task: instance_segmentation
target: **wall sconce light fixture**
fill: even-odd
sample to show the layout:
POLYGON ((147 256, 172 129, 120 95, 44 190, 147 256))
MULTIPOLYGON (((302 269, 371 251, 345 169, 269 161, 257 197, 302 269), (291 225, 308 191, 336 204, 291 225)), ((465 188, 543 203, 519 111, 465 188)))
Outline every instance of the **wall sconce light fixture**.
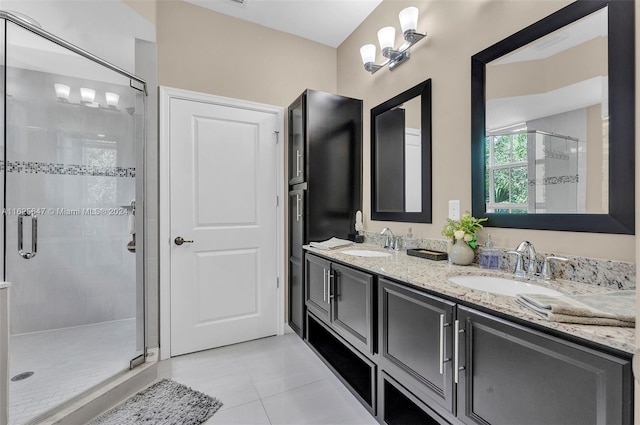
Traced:
MULTIPOLYGON (((119 94, 112 92, 105 92, 105 98, 106 104, 102 104, 95 102, 96 98, 96 90, 84 87, 80 88, 80 95, 81 101, 77 103, 70 101, 71 87, 68 85, 59 83, 55 83, 54 86, 58 102, 70 106, 80 106, 84 107, 97 108, 108 111, 120 111, 118 108, 120 98, 119 94)), ((136 110, 133 108, 126 108, 134 111, 136 110)), ((127 110, 130 114, 132 113, 127 110)))
POLYGON ((106 102, 107 106, 110 107, 116 108, 118 105, 120 96, 118 94, 110 92, 106 92, 105 94, 106 102))
POLYGON ((70 86, 64 84, 56 83, 54 86, 57 98, 62 100, 63 101, 68 101, 70 94, 70 86))
POLYGON ((383 63, 379 65, 375 63, 376 53, 376 46, 373 44, 368 44, 361 47, 360 51, 365 70, 373 74, 383 67, 388 65, 389 69, 392 70, 399 65, 409 59, 409 48, 425 37, 426 33, 423 34, 416 32, 419 12, 417 8, 412 6, 404 9, 399 13, 399 18, 405 42, 397 49, 394 48, 395 36, 395 27, 390 26, 382 28, 378 32, 378 39, 382 54, 386 59, 383 63))
POLYGON ((90 104, 94 102, 95 98, 96 91, 92 89, 86 88, 81 88, 80 90, 82 102, 90 104))

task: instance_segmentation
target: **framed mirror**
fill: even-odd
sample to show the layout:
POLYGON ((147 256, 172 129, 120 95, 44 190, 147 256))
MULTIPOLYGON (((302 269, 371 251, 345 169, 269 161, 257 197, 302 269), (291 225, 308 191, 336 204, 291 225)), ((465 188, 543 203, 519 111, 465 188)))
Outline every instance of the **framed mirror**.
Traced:
POLYGON ((432 223, 431 188, 431 80, 429 79, 371 109, 371 220, 425 223, 432 223))
POLYGON ((634 1, 579 0, 503 40, 472 57, 472 208, 473 216, 490 218, 486 226, 624 234, 634 234, 635 175, 634 78, 634 1))

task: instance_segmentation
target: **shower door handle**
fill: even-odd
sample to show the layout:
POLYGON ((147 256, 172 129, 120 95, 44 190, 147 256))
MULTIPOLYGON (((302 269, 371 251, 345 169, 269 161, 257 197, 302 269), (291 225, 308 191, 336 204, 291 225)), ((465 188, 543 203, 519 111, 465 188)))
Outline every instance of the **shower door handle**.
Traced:
POLYGON ((30 259, 36 256, 37 252, 37 216, 33 214, 28 213, 24 212, 18 216, 18 252, 20 256, 25 259, 30 259), (23 248, 23 221, 24 217, 31 217, 32 223, 32 231, 31 252, 26 252, 23 248))

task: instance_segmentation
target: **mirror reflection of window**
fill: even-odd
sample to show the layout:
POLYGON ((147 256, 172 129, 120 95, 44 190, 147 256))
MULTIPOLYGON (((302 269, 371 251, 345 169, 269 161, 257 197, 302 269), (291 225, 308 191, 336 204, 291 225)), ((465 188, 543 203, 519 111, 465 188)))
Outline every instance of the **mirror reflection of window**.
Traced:
POLYGON ((494 213, 581 213, 600 214, 608 212, 608 8, 593 13, 487 64, 486 69, 486 211, 494 213))

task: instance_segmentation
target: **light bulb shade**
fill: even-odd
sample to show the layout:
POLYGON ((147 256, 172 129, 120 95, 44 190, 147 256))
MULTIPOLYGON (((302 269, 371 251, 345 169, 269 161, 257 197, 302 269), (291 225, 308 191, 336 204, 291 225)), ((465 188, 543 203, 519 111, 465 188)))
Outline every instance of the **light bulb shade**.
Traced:
POLYGON ((378 31, 378 39, 381 50, 388 48, 393 49, 395 41, 395 27, 389 26, 388 27, 384 27, 378 31))
POLYGON ((376 58, 376 46, 373 44, 365 44, 367 45, 363 45, 360 49, 360 53, 362 58, 363 64, 372 63, 374 63, 376 58))
POLYGON ((96 92, 95 90, 87 88, 81 88, 80 90, 81 94, 81 98, 83 102, 92 103, 94 102, 96 92))
POLYGON ((419 12, 418 8, 412 6, 404 9, 399 13, 399 18, 403 34, 410 30, 416 31, 417 25, 418 20, 419 12))
POLYGON ((105 95, 107 106, 110 106, 117 107, 119 102, 119 95, 115 93, 110 92, 106 92, 105 95))
POLYGON ((64 84, 56 83, 54 86, 56 93, 57 97, 62 99, 67 100, 69 99, 70 91, 70 86, 64 84))

